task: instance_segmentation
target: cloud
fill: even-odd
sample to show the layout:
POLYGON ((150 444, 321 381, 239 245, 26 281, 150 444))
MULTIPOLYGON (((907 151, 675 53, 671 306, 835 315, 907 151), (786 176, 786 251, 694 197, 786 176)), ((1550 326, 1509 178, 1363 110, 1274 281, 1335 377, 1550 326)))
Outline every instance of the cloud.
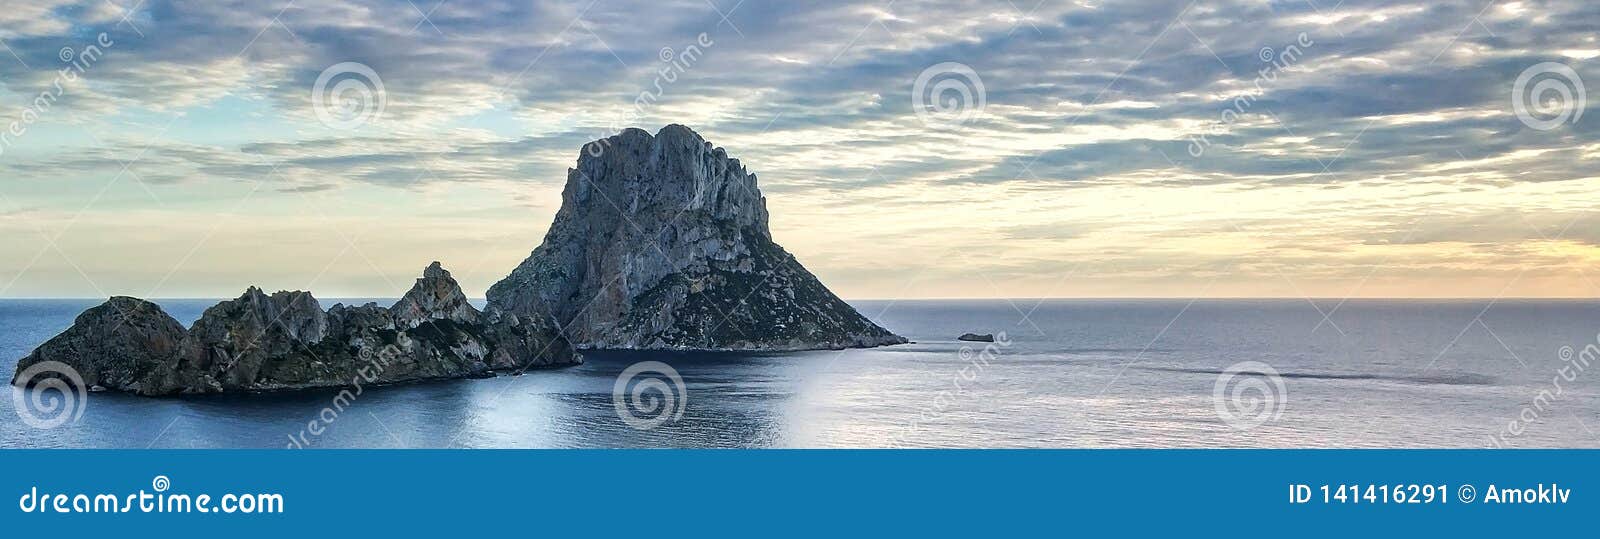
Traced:
MULTIPOLYGON (((1513 216, 1569 213, 1593 201, 1600 153, 1600 100, 1591 101, 1580 122, 1545 131, 1528 128, 1513 111, 1512 83, 1530 66, 1550 60, 1568 65, 1593 87, 1600 83, 1599 11, 1578 0, 1513 3, 1348 0, 1341 3, 1224 1, 978 3, 944 0, 786 2, 453 0, 435 5, 383 0, 303 3, 150 0, 133 7, 99 1, 51 0, 14 7, 0 21, 0 121, 54 83, 63 47, 81 48, 102 31, 117 43, 64 92, 38 125, 3 155, 0 192, 24 192, 66 176, 82 180, 85 200, 124 168, 155 193, 261 183, 257 197, 288 199, 373 189, 399 197, 427 191, 527 207, 558 186, 583 144, 626 125, 688 124, 750 165, 776 206, 802 216, 813 206, 874 213, 904 241, 915 231, 965 245, 1028 244, 992 270, 1033 273, 1089 252, 1111 253, 1152 277, 1195 253, 1233 249, 1288 263, 1319 255, 1348 275, 1361 275, 1376 250, 1433 246, 1439 258, 1516 266, 1509 249, 1457 253, 1454 244, 1508 245, 1546 241, 1504 224, 1513 216), (929 125, 914 113, 913 83, 926 68, 956 61, 978 73, 986 107, 959 126, 929 125), (355 61, 378 73, 371 89, 385 103, 381 117, 350 131, 320 123, 313 88, 326 69, 355 61), (1238 215, 1191 220, 1183 190, 1204 194, 1238 215), (1405 243, 1395 235, 1446 201, 1462 214, 1424 225, 1405 243), (992 224, 945 222, 977 204, 988 209, 992 224), (1282 237, 1243 237, 1229 224, 1282 237), (1162 240, 1161 250, 1111 245, 1162 240)), ((792 225, 798 242, 845 269, 869 266, 792 225)), ((60 205, 70 192, 21 200, 30 207, 60 205)), ((1424 253, 1406 251, 1404 258, 1428 265, 1424 253)))

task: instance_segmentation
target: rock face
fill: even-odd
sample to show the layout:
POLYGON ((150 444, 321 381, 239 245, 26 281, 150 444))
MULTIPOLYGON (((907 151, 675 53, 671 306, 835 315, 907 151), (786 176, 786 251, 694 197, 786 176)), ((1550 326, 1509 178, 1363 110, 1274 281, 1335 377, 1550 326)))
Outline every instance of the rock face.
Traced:
POLYGON ((88 386, 154 395, 274 390, 486 376, 495 371, 569 365, 582 361, 549 320, 494 312, 482 313, 468 303, 455 280, 435 262, 400 301, 388 309, 371 303, 354 307, 337 304, 325 312, 311 293, 282 291, 269 295, 253 286, 238 298, 211 306, 187 331, 152 302, 119 296, 80 315, 72 327, 44 344, 18 363, 18 372, 40 361, 59 361, 75 368, 88 386))
MULTIPOLYGON (((154 303, 131 297, 117 296, 80 314, 70 328, 40 346, 18 362, 17 375, 34 364, 49 361, 57 361, 73 366, 87 387, 118 388, 135 387, 151 369, 176 354, 188 332, 154 303)), ((24 382, 16 379, 14 374, 13 384, 24 382)))
POLYGON ((447 271, 443 269, 437 261, 424 270, 423 276, 403 298, 389 309, 397 322, 408 329, 413 328, 429 320, 442 319, 464 324, 479 324, 480 315, 476 308, 471 306, 467 298, 447 271))
POLYGON ((606 349, 785 350, 867 347, 902 343, 906 340, 873 323, 832 293, 771 238, 767 210, 755 178, 737 161, 686 127, 670 124, 654 136, 635 128, 589 145, 569 172, 561 206, 541 245, 511 274, 488 290, 489 308, 520 316, 553 317, 579 347, 606 349))

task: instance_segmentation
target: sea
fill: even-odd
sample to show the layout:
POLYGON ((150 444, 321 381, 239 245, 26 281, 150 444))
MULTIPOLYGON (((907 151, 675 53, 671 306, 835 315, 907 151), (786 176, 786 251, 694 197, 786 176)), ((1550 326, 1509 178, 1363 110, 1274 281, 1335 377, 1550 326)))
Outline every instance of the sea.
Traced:
MULTIPOLYGON (((1109 300, 978 300, 852 301, 858 311, 915 342, 883 348, 783 353, 684 353, 588 351, 583 365, 496 377, 365 388, 353 398, 338 398, 340 389, 154 399, 108 392, 26 392, 13 386, 0 408, 0 448, 823 448, 950 447, 962 448, 1193 447, 1349 448, 1356 447, 1600 447, 1600 364, 1589 365, 1600 345, 1600 300, 1303 300, 1109 300), (958 341, 967 332, 995 334, 994 343, 958 341)), ((17 359, 62 330, 97 300, 0 299, 0 370, 12 374, 17 359)), ((158 300, 159 304, 186 326, 217 300, 158 300)))

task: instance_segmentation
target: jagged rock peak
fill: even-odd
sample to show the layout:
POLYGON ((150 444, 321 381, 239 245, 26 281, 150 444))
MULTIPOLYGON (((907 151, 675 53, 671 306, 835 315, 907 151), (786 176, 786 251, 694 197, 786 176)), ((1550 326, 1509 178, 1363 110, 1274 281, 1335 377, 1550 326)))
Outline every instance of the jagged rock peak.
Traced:
POLYGON ((542 243, 514 272, 488 290, 489 310, 555 319, 578 346, 598 348, 702 349, 804 349, 893 344, 905 341, 866 319, 823 286, 771 238, 766 204, 753 174, 721 148, 714 147, 689 128, 674 123, 652 135, 635 128, 589 144, 568 176, 560 208, 542 243))
POLYGON ((601 202, 593 209, 610 210, 608 217, 617 218, 617 224, 624 224, 621 213, 637 219, 660 212, 660 217, 686 212, 703 212, 713 219, 730 222, 733 226, 754 228, 760 234, 769 235, 767 207, 758 186, 758 179, 724 149, 714 146, 688 127, 672 123, 660 129, 654 136, 641 129, 629 128, 616 135, 590 143, 580 155, 577 167, 569 170, 568 188, 563 194, 563 202, 572 197, 579 203, 601 202))
POLYGON ((450 278, 450 273, 444 269, 439 261, 433 261, 424 270, 422 278, 450 278))
POLYGON ((277 329, 284 331, 293 339, 311 342, 319 341, 327 335, 328 319, 319 302, 309 291, 278 291, 268 295, 256 286, 250 286, 237 299, 221 302, 207 309, 191 330, 209 330, 226 331, 219 322, 228 321, 233 324, 243 324, 256 330, 277 329))
POLYGON ((436 261, 426 268, 409 292, 390 308, 396 323, 406 329, 413 328, 429 320, 447 319, 456 322, 471 324, 478 324, 482 314, 470 302, 450 273, 436 261))

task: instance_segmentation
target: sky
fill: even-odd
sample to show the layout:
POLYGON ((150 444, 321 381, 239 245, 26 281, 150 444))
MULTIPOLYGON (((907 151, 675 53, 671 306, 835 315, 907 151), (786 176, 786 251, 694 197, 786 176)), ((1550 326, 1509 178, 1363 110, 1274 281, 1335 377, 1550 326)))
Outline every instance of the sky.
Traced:
POLYGON ((234 297, 247 287, 312 290, 319 297, 397 297, 435 259, 453 272, 469 296, 479 297, 537 246, 560 202, 559 192, 584 143, 630 127, 689 126, 757 173, 770 209, 774 238, 844 298, 1067 297, 1600 297, 1600 117, 1583 84, 1600 85, 1600 9, 1590 2, 1148 1, 555 1, 0 0, 0 297, 234 297))

